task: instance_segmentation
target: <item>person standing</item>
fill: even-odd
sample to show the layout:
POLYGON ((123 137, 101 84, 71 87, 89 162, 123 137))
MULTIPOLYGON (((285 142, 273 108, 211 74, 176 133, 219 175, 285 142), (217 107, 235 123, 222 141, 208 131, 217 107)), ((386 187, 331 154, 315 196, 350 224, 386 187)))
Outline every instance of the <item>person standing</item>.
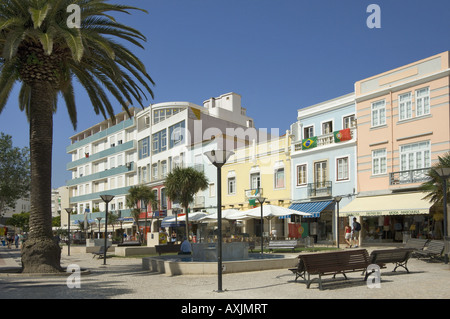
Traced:
POLYGON ((348 245, 346 248, 351 248, 352 246, 351 242, 352 238, 352 228, 350 226, 346 225, 345 228, 345 240, 348 245))
POLYGON ((361 229, 361 224, 358 222, 357 221, 356 217, 353 218, 352 231, 352 237, 354 245, 354 246, 356 249, 359 245, 359 233, 361 229))

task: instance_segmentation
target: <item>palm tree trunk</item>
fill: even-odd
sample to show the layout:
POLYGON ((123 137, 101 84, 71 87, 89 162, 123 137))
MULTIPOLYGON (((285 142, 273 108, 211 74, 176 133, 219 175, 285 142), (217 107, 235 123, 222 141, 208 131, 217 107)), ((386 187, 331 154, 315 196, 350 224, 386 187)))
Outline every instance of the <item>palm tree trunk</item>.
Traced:
POLYGON ((60 265, 61 250, 58 244, 54 241, 52 236, 51 193, 52 141, 54 90, 49 82, 41 82, 37 81, 32 83, 31 88, 30 115, 30 150, 31 172, 31 209, 29 225, 30 227, 28 238, 22 248, 22 262, 23 272, 30 273, 45 273, 60 272, 62 269, 60 265))

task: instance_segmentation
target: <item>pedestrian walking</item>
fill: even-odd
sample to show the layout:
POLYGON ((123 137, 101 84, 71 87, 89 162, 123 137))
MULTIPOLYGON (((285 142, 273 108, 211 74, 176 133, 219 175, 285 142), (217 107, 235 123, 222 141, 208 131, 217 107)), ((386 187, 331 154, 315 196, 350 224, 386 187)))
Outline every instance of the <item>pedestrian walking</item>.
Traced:
POLYGON ((358 222, 357 221, 355 217, 353 218, 352 231, 352 237, 354 245, 355 248, 359 246, 359 233, 361 229, 361 224, 358 222))

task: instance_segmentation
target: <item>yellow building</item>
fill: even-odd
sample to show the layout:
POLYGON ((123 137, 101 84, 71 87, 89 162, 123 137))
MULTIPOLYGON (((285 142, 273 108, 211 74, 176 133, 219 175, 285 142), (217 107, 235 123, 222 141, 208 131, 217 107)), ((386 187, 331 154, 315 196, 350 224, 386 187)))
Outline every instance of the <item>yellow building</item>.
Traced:
MULTIPOLYGON (((264 142, 257 143, 253 142, 249 146, 235 150, 235 153, 222 168, 222 209, 236 209, 242 211, 247 210, 259 205, 258 201, 252 200, 258 194, 265 198, 264 205, 268 204, 281 206, 286 208, 289 206, 291 194, 290 189, 290 136, 288 134, 274 138, 264 142)), ((274 218, 270 221, 264 220, 264 231, 267 235, 272 233, 281 238, 287 236, 287 223, 282 219, 274 218)), ((249 234, 251 236, 260 236, 261 232, 261 224, 259 219, 250 219, 241 223, 237 222, 241 232, 249 234)))

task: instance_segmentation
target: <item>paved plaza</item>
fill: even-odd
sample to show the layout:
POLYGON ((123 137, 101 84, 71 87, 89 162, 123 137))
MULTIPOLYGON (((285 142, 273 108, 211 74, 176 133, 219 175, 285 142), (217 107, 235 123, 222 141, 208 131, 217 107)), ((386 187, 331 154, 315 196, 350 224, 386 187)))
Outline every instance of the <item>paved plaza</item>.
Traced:
MULTIPOLYGON (((278 299, 368 299, 376 298, 397 299, 416 299, 420 298, 441 299, 450 297, 450 266, 440 262, 429 262, 412 258, 408 261, 409 275, 402 268, 393 274, 393 264, 388 265, 386 269, 382 269, 380 288, 368 288, 360 273, 350 273, 347 280, 333 280, 331 276, 325 277, 324 291, 320 291, 316 282, 308 290, 301 278, 295 283, 295 277, 288 269, 283 269, 227 274, 223 274, 223 293, 217 293, 217 275, 191 275, 169 276, 142 270, 142 258, 125 258, 117 257, 107 258, 107 265, 103 266, 103 259, 92 258, 91 254, 75 253, 70 256, 63 255, 61 265, 65 267, 74 264, 89 270, 89 274, 82 274, 78 287, 68 288, 68 276, 29 275, 12 273, 5 270, 20 266, 20 250, 0 246, 0 299, 26 299, 30 298, 59 299, 137 299, 185 299, 187 303, 202 299, 230 299, 234 300, 245 299, 257 300, 278 299)), ((72 279, 72 287, 77 283, 72 279)))

